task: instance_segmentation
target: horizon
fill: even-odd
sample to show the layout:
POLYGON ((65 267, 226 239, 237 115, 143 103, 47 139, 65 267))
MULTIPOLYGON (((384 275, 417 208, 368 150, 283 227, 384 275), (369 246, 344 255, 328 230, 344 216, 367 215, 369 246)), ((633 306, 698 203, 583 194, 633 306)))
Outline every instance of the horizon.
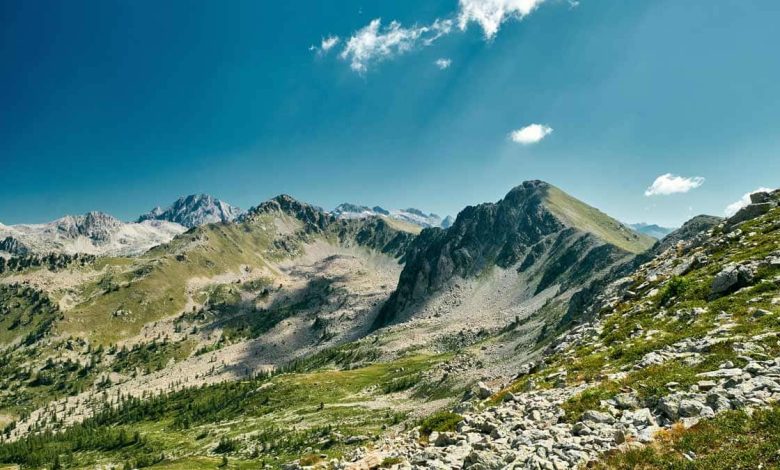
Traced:
MULTIPOLYGON (((145 211, 126 218, 117 216, 109 212, 98 210, 92 210, 82 213, 63 214, 53 219, 43 221, 23 222, 12 224, 6 224, 0 219, 0 225, 38 225, 56 221, 65 217, 74 216, 83 216, 90 212, 97 212, 114 217, 126 223, 135 223, 142 216, 147 214, 156 209, 168 209, 176 202, 190 197, 209 196, 240 210, 245 213, 263 203, 283 196, 287 196, 328 213, 332 212, 344 203, 371 209, 378 208, 391 211, 396 210, 409 211, 416 210, 431 216, 437 216, 443 219, 451 216, 454 220, 465 207, 499 202, 506 194, 497 200, 476 202, 468 204, 454 213, 440 214, 432 211, 428 211, 423 207, 404 207, 384 206, 380 204, 368 204, 360 202, 354 202, 344 201, 331 207, 325 207, 310 201, 303 200, 285 192, 281 193, 246 207, 239 206, 212 194, 200 192, 180 196, 166 204, 159 204, 145 211)), ((632 226, 656 226, 660 228, 673 229, 680 226, 667 226, 645 221, 625 221, 613 217, 621 223, 632 226)), ((508 189, 507 193, 526 182, 532 180, 527 180, 508 189)), ((683 223, 695 217, 715 214, 695 214, 685 221, 683 223)), ((542 181, 553 186, 566 192, 564 188, 561 188, 550 182, 542 181)), ((592 206, 600 211, 599 207, 592 206)), ((589 205, 588 201, 582 201, 589 205)), ((611 217, 609 213, 604 213, 611 217)))
POLYGON ((774 125, 780 118, 780 64, 770 59, 779 40, 780 7, 774 2, 705 1, 614 4, 602 1, 534 0, 483 16, 478 1, 439 0, 420 5, 350 0, 335 8, 327 2, 269 6, 247 1, 218 5, 177 0, 160 5, 150 2, 57 2, 0 4, 4 27, 0 97, 6 111, 0 121, 0 223, 39 223, 96 210, 127 221, 187 194, 204 193, 245 209, 283 192, 314 205, 331 209, 342 202, 390 208, 414 207, 430 213, 455 216, 464 206, 495 201, 523 180, 542 179, 622 222, 675 227, 697 214, 723 215, 753 190, 777 187, 780 180, 780 141, 774 125))

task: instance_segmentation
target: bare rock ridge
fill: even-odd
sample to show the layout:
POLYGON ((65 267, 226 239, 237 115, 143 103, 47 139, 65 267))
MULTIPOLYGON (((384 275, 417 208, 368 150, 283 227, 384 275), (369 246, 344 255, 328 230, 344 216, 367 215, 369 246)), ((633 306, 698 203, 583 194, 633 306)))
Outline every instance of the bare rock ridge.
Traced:
POLYGON ((230 222, 234 220, 241 214, 242 210, 207 194, 196 194, 180 198, 166 209, 158 207, 140 217, 137 222, 142 222, 146 220, 165 220, 190 228, 208 223, 230 222))
POLYGON ((685 222, 683 226, 664 237, 655 248, 653 252, 660 253, 682 241, 688 241, 698 236, 703 236, 707 231, 721 223, 723 219, 719 217, 708 215, 698 215, 685 222))
POLYGON ((299 201, 288 195, 280 195, 249 210, 240 220, 245 221, 251 221, 264 214, 285 215, 292 217, 303 223, 303 234, 323 234, 335 237, 342 246, 358 245, 373 249, 397 258, 402 258, 415 236, 414 234, 391 226, 386 220, 378 216, 340 219, 333 215, 326 212, 320 208, 299 201))
POLYGON ((467 207, 459 214, 451 227, 445 230, 435 228, 424 230, 411 245, 397 290, 384 306, 375 326, 379 327, 397 321, 403 312, 422 302, 431 294, 441 290, 455 278, 474 278, 494 266, 504 269, 514 269, 526 275, 529 283, 535 284, 533 295, 557 284, 561 292, 580 287, 620 260, 650 248, 654 242, 652 238, 638 234, 602 213, 567 195, 553 186, 541 181, 528 181, 511 190, 500 202, 467 207))

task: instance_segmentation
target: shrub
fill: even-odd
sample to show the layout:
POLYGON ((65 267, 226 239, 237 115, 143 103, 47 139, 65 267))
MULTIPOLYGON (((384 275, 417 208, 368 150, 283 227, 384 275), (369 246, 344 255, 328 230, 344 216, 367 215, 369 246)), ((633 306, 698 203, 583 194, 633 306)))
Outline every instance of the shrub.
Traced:
POLYGON ((464 419, 461 415, 446 411, 440 411, 429 416, 421 421, 420 425, 421 435, 428 436, 434 431, 440 432, 455 431, 457 424, 464 419))

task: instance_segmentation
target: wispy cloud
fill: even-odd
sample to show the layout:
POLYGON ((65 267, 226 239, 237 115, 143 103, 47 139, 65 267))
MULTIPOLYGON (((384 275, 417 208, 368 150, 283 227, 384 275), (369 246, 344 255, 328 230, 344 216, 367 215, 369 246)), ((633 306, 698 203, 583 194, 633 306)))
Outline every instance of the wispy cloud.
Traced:
POLYGON ((444 70, 450 67, 452 63, 452 60, 448 58, 439 58, 434 62, 437 67, 442 70, 444 70))
POLYGON ((483 30, 486 39, 493 39, 498 32, 501 24, 510 19, 522 20, 540 6, 545 0, 459 0, 458 24, 461 30, 467 29, 468 25, 473 22, 478 24, 483 30))
POLYGON ((366 26, 359 30, 348 39, 345 46, 340 55, 341 58, 350 62, 350 67, 357 72, 365 72, 369 66, 408 51, 419 45, 428 46, 444 35, 450 32, 453 24, 451 20, 437 20, 429 26, 418 26, 407 28, 395 21, 383 27, 380 19, 374 19, 366 26))
POLYGON ((741 209, 746 206, 750 204, 750 195, 754 193, 761 192, 771 192, 772 189, 764 187, 760 187, 755 190, 744 194, 739 200, 734 202, 730 204, 725 208, 724 213, 727 216, 732 216, 741 209))
POLYGON ((330 35, 323 38, 319 47, 314 45, 310 46, 309 50, 316 52, 321 55, 327 54, 328 52, 340 43, 341 40, 338 36, 330 35))
POLYGON ((528 145, 537 143, 553 132, 553 128, 546 125, 538 124, 534 123, 511 132, 509 136, 512 141, 524 145, 528 145))
POLYGON ((680 193, 686 193, 693 189, 700 187, 704 183, 705 178, 699 176, 691 177, 685 177, 674 175, 670 173, 666 173, 656 178, 654 182, 645 190, 644 195, 648 197, 662 195, 668 195, 680 193))
MULTIPOLYGON (((339 57, 349 62, 351 69, 359 73, 365 73, 372 65, 417 48, 430 46, 441 37, 458 30, 465 31, 473 22, 482 28, 486 40, 491 40, 496 36, 502 24, 510 20, 522 20, 538 8, 546 0, 459 0, 458 10, 445 17, 436 19, 428 25, 405 27, 395 20, 384 26, 379 18, 373 20, 367 25, 353 33, 345 42, 339 57)), ((312 48, 323 53, 340 43, 337 36, 335 42, 326 44, 324 39, 321 46, 312 48)))

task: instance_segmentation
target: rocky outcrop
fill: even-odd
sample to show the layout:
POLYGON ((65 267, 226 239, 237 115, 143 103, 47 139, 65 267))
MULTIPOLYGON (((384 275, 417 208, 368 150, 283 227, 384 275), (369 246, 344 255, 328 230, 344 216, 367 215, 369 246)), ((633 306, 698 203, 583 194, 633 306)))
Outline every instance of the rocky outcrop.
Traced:
POLYGON ((723 267, 723 269, 715 275, 711 285, 711 297, 718 297, 735 291, 752 283, 754 272, 749 266, 732 263, 723 267))
POLYGON ((683 226, 664 237, 654 249, 654 254, 659 254, 671 247, 682 241, 688 241, 698 237, 703 240, 709 230, 723 222, 723 218, 707 215, 698 215, 685 222, 683 226))
POLYGON ((4 252, 12 255, 23 256, 29 253, 29 249, 22 243, 18 240, 10 236, 9 236, 4 239, 0 240, 0 252, 4 252))
POLYGON ((741 209, 727 220, 728 226, 733 226, 748 220, 753 219, 762 215, 777 207, 780 202, 780 190, 776 190, 772 193, 766 192, 758 192, 750 194, 750 199, 751 203, 741 209))

